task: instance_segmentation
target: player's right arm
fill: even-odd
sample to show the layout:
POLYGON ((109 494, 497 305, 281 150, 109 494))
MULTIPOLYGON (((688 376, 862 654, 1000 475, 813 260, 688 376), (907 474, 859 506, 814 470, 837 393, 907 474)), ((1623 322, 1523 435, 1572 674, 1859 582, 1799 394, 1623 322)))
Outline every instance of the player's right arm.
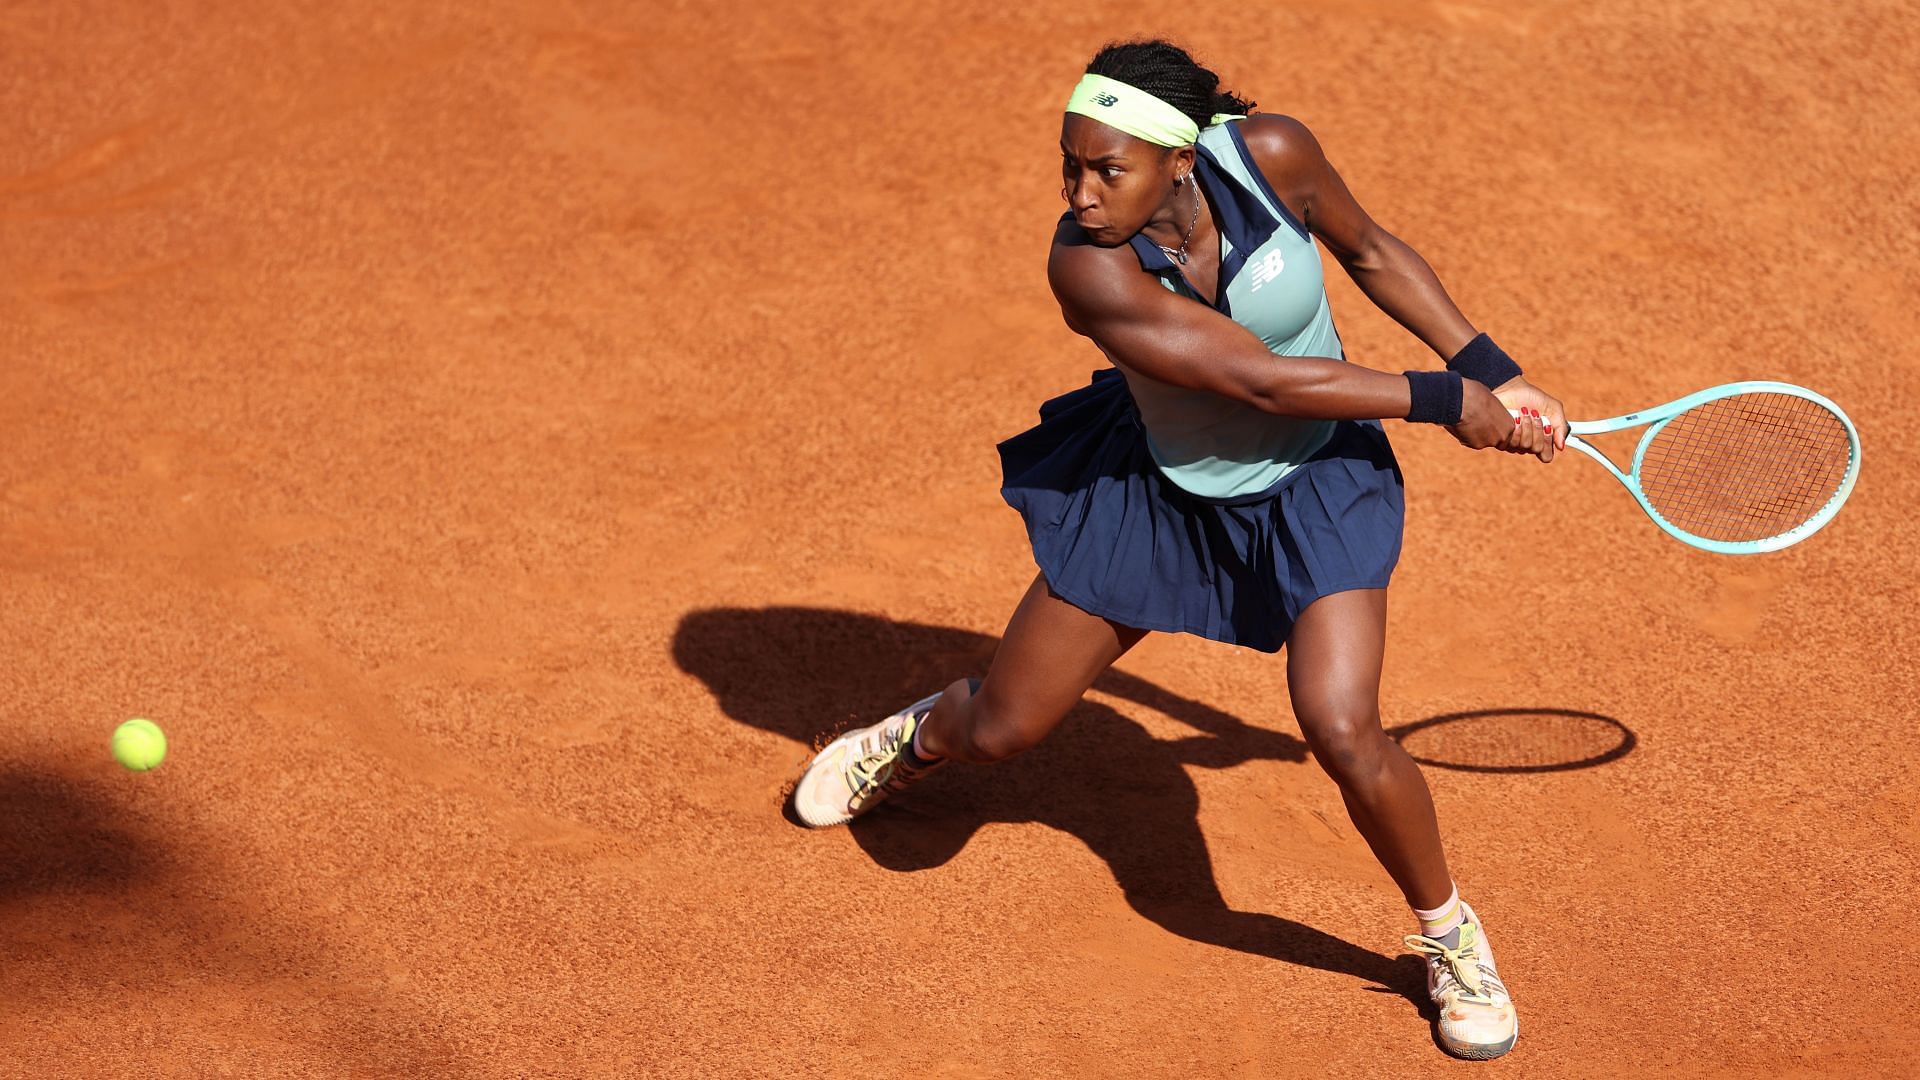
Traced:
MULTIPOLYGON (((1131 249, 1092 246, 1071 222, 1062 221, 1049 258, 1048 277, 1069 328, 1094 340, 1110 358, 1145 376, 1174 385, 1216 393, 1277 415, 1323 419, 1405 418, 1412 404, 1408 379, 1330 358, 1304 357, 1276 358, 1252 332, 1209 306, 1168 290, 1141 271, 1131 249)), ((1513 431, 1512 416, 1480 385, 1469 380, 1463 392, 1462 427, 1479 446, 1494 446, 1513 431)))

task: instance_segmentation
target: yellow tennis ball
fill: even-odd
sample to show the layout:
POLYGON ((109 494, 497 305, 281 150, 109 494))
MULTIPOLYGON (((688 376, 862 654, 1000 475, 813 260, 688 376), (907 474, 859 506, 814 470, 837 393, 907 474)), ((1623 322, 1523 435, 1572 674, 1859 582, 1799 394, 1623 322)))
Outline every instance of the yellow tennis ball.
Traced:
POLYGON ((116 728, 111 741, 113 757, 121 764, 132 771, 147 771, 159 765, 166 755, 166 739, 160 728, 145 717, 126 720, 116 728))

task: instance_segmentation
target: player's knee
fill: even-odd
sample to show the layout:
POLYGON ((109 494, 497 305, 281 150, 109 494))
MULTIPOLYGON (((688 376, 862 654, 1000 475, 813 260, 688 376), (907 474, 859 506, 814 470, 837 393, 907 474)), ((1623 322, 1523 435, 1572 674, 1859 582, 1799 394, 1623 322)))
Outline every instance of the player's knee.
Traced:
POLYGON ((1316 758, 1327 773, 1344 786, 1378 774, 1383 766, 1388 740, 1381 728, 1374 708, 1328 708, 1309 718, 1301 718, 1302 729, 1316 758))

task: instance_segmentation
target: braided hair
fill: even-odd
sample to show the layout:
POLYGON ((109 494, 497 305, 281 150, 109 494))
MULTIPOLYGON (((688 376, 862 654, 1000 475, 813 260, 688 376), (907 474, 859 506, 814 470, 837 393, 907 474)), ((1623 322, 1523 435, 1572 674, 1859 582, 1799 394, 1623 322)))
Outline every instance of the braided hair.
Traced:
POLYGON ((1087 66, 1086 73, 1104 76, 1128 84, 1165 101, 1205 128, 1216 113, 1249 114, 1257 105, 1219 88, 1219 76, 1196 62, 1185 50, 1164 40, 1112 43, 1103 48, 1087 66))

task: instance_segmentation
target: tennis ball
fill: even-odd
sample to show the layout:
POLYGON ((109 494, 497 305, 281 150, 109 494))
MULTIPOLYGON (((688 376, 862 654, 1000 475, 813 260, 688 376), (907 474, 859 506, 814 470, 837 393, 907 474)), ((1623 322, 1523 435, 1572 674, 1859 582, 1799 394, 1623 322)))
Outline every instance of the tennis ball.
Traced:
POLYGON ((148 771, 159 765, 166 755, 166 739, 160 728, 150 720, 143 718, 133 718, 119 725, 114 732, 111 742, 113 756, 121 764, 132 771, 148 771))

